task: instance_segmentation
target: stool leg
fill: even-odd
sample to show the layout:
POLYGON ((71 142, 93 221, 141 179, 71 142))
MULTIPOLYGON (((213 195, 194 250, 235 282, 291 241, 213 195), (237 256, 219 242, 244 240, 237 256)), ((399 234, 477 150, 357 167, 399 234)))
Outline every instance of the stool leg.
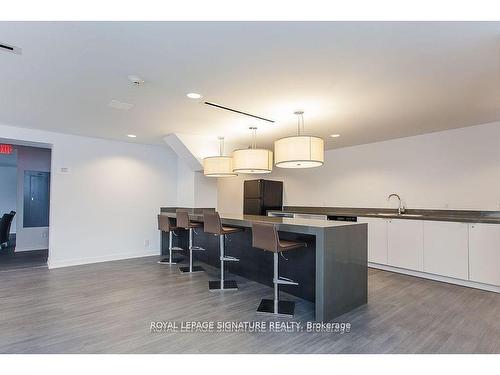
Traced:
POLYGON ((172 259, 172 252, 173 240, 172 231, 169 231, 169 264, 173 264, 172 259))
POLYGON ((192 272, 193 258, 192 248, 193 242, 192 243, 193 238, 192 237, 193 231, 191 227, 189 230, 189 250, 190 254, 189 258, 189 272, 192 272))
POLYGON ((274 255, 274 281, 273 279, 274 285, 274 306, 273 308, 274 314, 278 314, 278 304, 279 298, 278 279, 279 275, 278 270, 278 253, 276 252, 272 255, 274 255))
POLYGON ((189 249, 189 266, 181 267, 180 266, 180 271, 183 273, 203 272, 204 270, 202 267, 198 266, 193 266, 193 247, 194 249, 193 242, 193 229, 189 227, 189 243, 188 241, 189 249))
MULTIPOLYGON (((225 237, 223 234, 219 236, 220 260, 220 264, 221 272, 220 281, 209 281, 209 290, 211 291, 234 290, 238 290, 237 284, 235 280, 225 280, 224 275, 224 261, 226 260, 225 251, 225 237)), ((226 259, 234 261, 238 261, 237 258, 229 257, 226 259)))
POLYGON ((220 257, 220 266, 221 272, 220 285, 220 289, 223 290, 224 288, 224 242, 224 235, 220 235, 219 237, 220 257))
POLYGON ((297 283, 280 279, 279 275, 278 262, 278 253, 274 251, 273 256, 273 264, 274 268, 273 273, 274 295, 274 299, 262 299, 260 304, 257 310, 258 313, 262 313, 285 316, 293 317, 295 303, 292 301, 279 301, 279 284, 297 285, 297 283))
MULTIPOLYGON (((164 258, 157 263, 163 264, 167 264, 171 265, 176 264, 172 257, 172 252, 174 248, 173 245, 173 231, 169 231, 169 243, 168 247, 169 251, 169 258, 164 258)), ((181 250, 180 248, 176 248, 177 250, 181 250)))

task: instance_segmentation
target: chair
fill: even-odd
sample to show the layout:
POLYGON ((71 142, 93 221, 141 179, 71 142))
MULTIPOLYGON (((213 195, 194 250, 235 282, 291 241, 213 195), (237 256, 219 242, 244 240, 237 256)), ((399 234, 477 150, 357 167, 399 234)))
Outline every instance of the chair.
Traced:
POLYGON ((267 223, 254 222, 252 225, 252 245, 253 247, 262 249, 273 253, 274 269, 273 275, 274 293, 274 299, 262 299, 257 311, 261 313, 266 313, 278 315, 293 316, 295 304, 293 301, 279 301, 279 285, 297 285, 299 284, 287 278, 279 277, 278 264, 278 253, 283 256, 283 252, 307 246, 301 242, 282 240, 279 237, 276 225, 267 223))
POLYGON ((10 213, 5 213, 0 220, 0 245, 2 248, 8 246, 10 231, 12 222, 14 217, 16 213, 15 211, 11 211, 10 213))
POLYGON ((173 235, 176 235, 175 230, 179 228, 173 223, 173 219, 165 215, 159 214, 158 217, 158 229, 163 232, 168 232, 169 238, 169 243, 168 247, 169 253, 169 258, 164 258, 157 263, 164 264, 170 264, 168 265, 176 264, 177 260, 174 261, 172 254, 173 251, 182 251, 183 249, 179 247, 173 247, 173 235))
POLYGON ((202 223, 191 221, 189 218, 189 214, 187 210, 181 210, 177 209, 176 212, 177 227, 182 228, 189 231, 189 266, 183 266, 178 269, 183 273, 187 273, 202 272, 205 270, 200 266, 193 266, 193 250, 198 251, 202 251, 206 249, 198 246, 193 245, 193 233, 194 229, 202 227, 202 223))
POLYGON ((204 211, 204 232, 213 234, 219 237, 220 261, 221 276, 219 281, 209 281, 209 291, 235 290, 239 289, 235 280, 224 280, 224 261, 237 262, 240 260, 234 257, 225 255, 225 236, 231 234, 241 231, 240 228, 225 226, 221 225, 220 215, 214 211, 204 211))

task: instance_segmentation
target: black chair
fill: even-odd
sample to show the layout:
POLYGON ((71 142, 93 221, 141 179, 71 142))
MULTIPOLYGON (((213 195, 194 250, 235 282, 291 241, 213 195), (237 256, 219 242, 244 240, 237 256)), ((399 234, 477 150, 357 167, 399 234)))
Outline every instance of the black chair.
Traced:
POLYGON ((8 246, 9 237, 10 233, 11 225, 14 217, 16 213, 15 211, 11 211, 11 212, 7 214, 7 213, 3 215, 0 221, 0 245, 2 248, 8 246))

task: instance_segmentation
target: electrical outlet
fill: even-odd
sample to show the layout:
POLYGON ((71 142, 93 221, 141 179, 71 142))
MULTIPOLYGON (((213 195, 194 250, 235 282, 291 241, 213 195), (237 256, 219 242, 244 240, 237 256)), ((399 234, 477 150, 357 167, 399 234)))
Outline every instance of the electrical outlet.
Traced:
POLYGON ((47 231, 43 231, 42 234, 42 238, 47 238, 48 236, 48 232, 47 231))
POLYGON ((144 244, 145 248, 149 248, 150 244, 150 243, 149 239, 145 239, 144 242, 144 244))
POLYGON ((71 172, 72 172, 70 167, 60 167, 58 171, 60 172, 58 173, 65 174, 71 174, 71 172))
POLYGON ((449 208, 449 204, 447 203, 445 203, 444 208, 449 208))

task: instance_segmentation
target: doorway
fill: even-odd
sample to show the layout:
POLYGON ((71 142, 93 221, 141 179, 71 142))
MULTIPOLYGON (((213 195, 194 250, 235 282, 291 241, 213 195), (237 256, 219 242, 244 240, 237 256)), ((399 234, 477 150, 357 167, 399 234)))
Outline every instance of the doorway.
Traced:
POLYGON ((24 268, 47 267, 49 235, 51 148, 11 144, 4 144, 2 150, 11 152, 0 152, 0 180, 2 184, 0 191, 0 215, 2 219, 0 230, 2 234, 0 254, 0 272, 24 268))

